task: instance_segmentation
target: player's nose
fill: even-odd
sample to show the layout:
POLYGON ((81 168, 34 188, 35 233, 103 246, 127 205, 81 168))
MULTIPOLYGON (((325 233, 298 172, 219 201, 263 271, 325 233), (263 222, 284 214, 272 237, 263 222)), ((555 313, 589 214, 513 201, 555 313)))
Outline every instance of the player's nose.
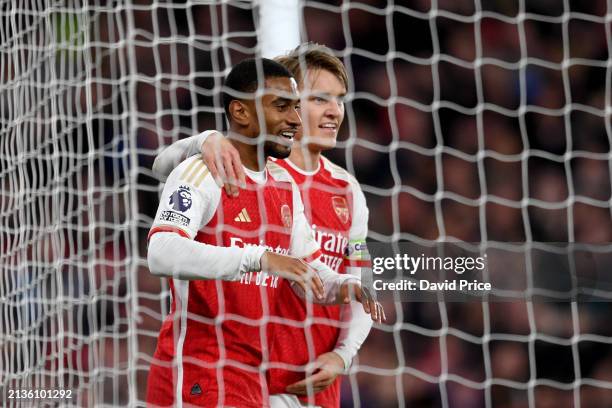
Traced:
POLYGON ((326 115, 336 118, 340 116, 342 113, 342 106, 340 101, 335 98, 333 98, 328 102, 326 112, 325 110, 326 115))
POLYGON ((286 117, 286 120, 289 125, 293 127, 297 127, 301 125, 301 118, 296 108, 293 109, 289 109, 288 113, 286 117))

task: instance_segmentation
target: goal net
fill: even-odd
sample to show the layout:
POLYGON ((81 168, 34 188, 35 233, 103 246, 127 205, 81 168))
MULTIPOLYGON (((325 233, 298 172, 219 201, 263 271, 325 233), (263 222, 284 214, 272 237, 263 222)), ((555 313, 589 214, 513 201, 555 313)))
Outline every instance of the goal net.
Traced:
MULTIPOLYGON (((281 10, 288 2, 227 0, 178 2, 17 0, 0 4, 0 392, 4 405, 20 405, 18 390, 61 390, 62 396, 35 400, 38 405, 113 406, 144 406, 147 375, 162 320, 168 313, 169 291, 165 282, 149 274, 146 261, 146 236, 156 210, 160 186, 150 169, 155 155, 172 142, 207 129, 224 129, 221 84, 230 67, 244 58, 277 51, 262 46, 270 15, 261 15, 265 3, 281 10)), ((345 62, 349 75, 346 115, 338 147, 327 156, 356 175, 366 195, 370 213, 370 240, 389 244, 456 240, 480 244, 494 242, 500 247, 541 242, 606 244, 611 241, 612 107, 612 6, 606 1, 577 2, 557 0, 488 1, 484 0, 330 1, 297 0, 294 4, 298 36, 278 36, 274 45, 286 50, 296 38, 326 44, 345 62)), ((608 302, 411 302, 385 301, 388 322, 374 327, 342 384, 342 406, 426 406, 459 407, 612 406, 612 349, 611 308, 608 302)), ((508 265, 508 274, 528 280, 530 265, 508 265)))

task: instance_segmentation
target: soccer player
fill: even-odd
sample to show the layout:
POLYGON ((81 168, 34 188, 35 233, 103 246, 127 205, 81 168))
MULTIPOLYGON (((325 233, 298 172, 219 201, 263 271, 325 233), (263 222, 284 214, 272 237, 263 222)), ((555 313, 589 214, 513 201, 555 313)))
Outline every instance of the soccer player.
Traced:
POLYGON ((358 278, 338 274, 318 260, 320 251, 304 215, 299 191, 285 169, 275 164, 267 164, 258 156, 282 158, 289 156, 294 135, 302 124, 296 109, 299 101, 295 80, 283 66, 271 60, 250 60, 237 64, 226 78, 223 100, 232 135, 240 136, 231 141, 245 167, 245 185, 238 198, 223 194, 198 156, 185 160, 170 173, 160 199, 159 207, 149 235, 148 263, 154 275, 169 277, 172 297, 171 312, 162 325, 148 382, 147 404, 158 406, 179 406, 183 405, 259 407, 267 404, 268 386, 260 367, 268 358, 267 338, 274 335, 273 327, 265 323, 265 317, 280 315, 285 305, 279 301, 279 293, 286 291, 308 297, 311 289, 316 300, 324 303, 347 302, 350 292, 378 319, 378 307, 361 288, 358 278), (263 75, 264 94, 256 99, 250 97, 258 88, 258 72, 263 75), (291 286, 286 278, 296 283, 291 286))
MULTIPOLYGON (((322 260, 337 272, 360 276, 360 266, 367 266, 365 243, 368 229, 368 211, 364 195, 358 182, 345 170, 331 163, 320 153, 334 147, 340 126, 344 118, 344 108, 343 99, 347 91, 348 81, 343 63, 328 49, 314 44, 308 44, 276 59, 291 71, 298 81, 302 95, 301 112, 304 130, 296 136, 297 144, 288 159, 275 161, 288 170, 300 188, 307 218, 311 225, 323 253, 322 260)), ((336 377, 347 368, 371 329, 372 321, 357 304, 339 306, 313 306, 313 317, 330 323, 315 324, 302 330, 301 337, 294 326, 288 325, 275 339, 279 345, 273 350, 284 350, 275 360, 293 365, 303 365, 314 359, 319 370, 305 379, 297 373, 279 369, 271 370, 269 377, 271 394, 291 392, 301 395, 315 392, 314 399, 302 397, 302 401, 325 407, 340 407, 340 379, 336 377), (302 351, 301 355, 288 352, 297 342, 302 351), (314 346, 314 353, 307 347, 310 340, 314 346)), ((292 307, 283 312, 286 319, 297 321, 305 321, 307 311, 302 300, 291 294, 283 302, 292 302, 292 307)))
MULTIPOLYGON (((274 161, 289 172, 300 187, 308 219, 315 233, 315 238, 322 248, 323 260, 337 272, 359 275, 359 267, 367 265, 365 240, 367 235, 368 211, 363 193, 357 181, 345 170, 333 164, 320 153, 335 147, 337 134, 344 117, 343 98, 347 90, 347 75, 342 62, 325 47, 314 44, 306 44, 277 59, 291 71, 298 80, 302 96, 301 109, 304 131, 296 134, 297 143, 288 159, 274 161)), ((347 368, 370 331, 371 320, 356 303, 337 307, 313 307, 314 317, 329 320, 329 324, 315 324, 306 329, 288 325, 274 339, 276 346, 273 350, 284 352, 272 356, 272 360, 294 366, 303 366, 315 360, 316 373, 303 380, 303 373, 273 368, 269 376, 271 398, 273 404, 281 402, 278 406, 297 406, 296 398, 277 395, 288 392, 300 395, 316 392, 314 400, 301 397, 302 401, 325 407, 339 407, 340 381, 336 377, 347 368), (313 345, 309 347, 309 337, 313 345)), ((153 169, 161 178, 184 156, 201 152, 219 185, 226 181, 225 187, 228 194, 237 195, 237 179, 244 183, 244 176, 238 155, 230 142, 219 133, 205 132, 199 135, 176 142, 157 156, 153 169)), ((282 301, 292 306, 281 311, 285 320, 303 322, 307 312, 305 303, 289 293, 282 301)))

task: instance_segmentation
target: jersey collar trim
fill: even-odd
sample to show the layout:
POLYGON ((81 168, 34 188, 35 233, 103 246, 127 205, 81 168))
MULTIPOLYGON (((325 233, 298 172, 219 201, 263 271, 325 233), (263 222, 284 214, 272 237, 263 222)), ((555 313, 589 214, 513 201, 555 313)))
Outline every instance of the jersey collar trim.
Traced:
POLYGON ((321 163, 323 159, 320 158, 317 164, 317 168, 315 170, 311 171, 307 171, 303 169, 300 168, 288 158, 285 160, 291 168, 300 174, 304 175, 305 176, 313 176, 317 174, 321 169, 322 167, 321 163))
POLYGON ((246 175, 254 182, 258 184, 265 184, 267 180, 267 172, 265 168, 261 171, 257 172, 249 169, 243 166, 246 175))

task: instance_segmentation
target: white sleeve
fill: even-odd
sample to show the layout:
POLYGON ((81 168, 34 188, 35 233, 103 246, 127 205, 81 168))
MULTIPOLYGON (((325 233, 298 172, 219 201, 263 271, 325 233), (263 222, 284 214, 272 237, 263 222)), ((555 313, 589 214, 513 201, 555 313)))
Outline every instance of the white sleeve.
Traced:
POLYGON ((373 322, 371 316, 365 312, 361 303, 351 301, 350 305, 342 305, 340 312, 340 321, 342 325, 336 345, 333 351, 337 353, 343 360, 345 365, 345 369, 349 368, 353 359, 370 332, 373 322))
MULTIPOLYGON (((369 266, 370 259, 367 251, 366 240, 368 229, 368 221, 369 213, 364 195, 359 185, 355 180, 351 180, 353 203, 352 223, 349 232, 349 246, 345 260, 346 274, 362 277, 361 268, 369 266)), ((340 320, 342 324, 337 342, 334 350, 343 360, 347 369, 371 330, 373 322, 370 315, 366 313, 360 303, 353 301, 348 305, 341 305, 340 320)))
POLYGON ((257 271, 261 270, 260 259, 266 248, 255 246, 248 246, 243 248, 233 247, 221 247, 205 244, 191 240, 172 232, 158 232, 151 236, 148 248, 148 262, 151 273, 157 276, 165 276, 185 280, 211 279, 236 280, 240 278, 241 274, 251 271, 257 271))
POLYGON ((215 213, 220 201, 221 192, 198 155, 186 160, 172 171, 164 187, 155 219, 149 234, 148 260, 150 270, 154 275, 174 277, 182 279, 221 279, 232 280, 238 278, 242 272, 260 270, 260 259, 265 251, 265 247, 248 247, 242 248, 220 247, 192 241, 200 229, 209 222, 215 213))
POLYGON ((212 178, 208 170, 199 156, 194 156, 184 161, 171 172, 164 186, 150 234, 161 229, 174 231, 189 238, 194 239, 198 231, 211 220, 220 201, 221 191, 212 178))
POLYGON ((153 173, 162 181, 165 181, 173 169, 180 163, 187 158, 200 153, 202 145, 208 136, 216 132, 215 130, 211 130, 183 139, 179 140, 167 147, 160 153, 155 158, 152 168, 153 173))
POLYGON ((361 282, 360 278, 349 274, 339 274, 332 269, 318 258, 308 262, 308 264, 316 270, 323 284, 324 290, 324 298, 320 300, 315 298, 313 298, 314 303, 326 304, 328 305, 333 304, 337 304, 337 296, 343 284, 349 282, 349 281, 357 283, 361 282))
POLYGON ((331 305, 338 304, 337 297, 339 291, 343 284, 350 281, 360 284, 361 280, 357 277, 349 274, 339 274, 335 272, 324 263, 317 258, 307 263, 316 270, 323 284, 324 290, 324 297, 321 299, 317 299, 316 297, 308 298, 301 287, 292 283, 291 286, 296 295, 304 299, 308 299, 314 303, 326 305, 331 305))

